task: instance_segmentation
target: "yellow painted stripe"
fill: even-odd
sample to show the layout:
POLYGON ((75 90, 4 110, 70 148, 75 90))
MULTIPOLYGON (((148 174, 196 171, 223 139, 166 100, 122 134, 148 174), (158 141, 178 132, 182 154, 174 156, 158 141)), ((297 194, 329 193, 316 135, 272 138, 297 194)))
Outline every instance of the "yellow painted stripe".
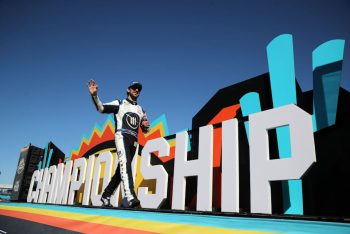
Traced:
POLYGON ((10 210, 24 212, 62 218, 99 224, 109 225, 117 227, 121 227, 139 230, 144 231, 148 231, 152 232, 174 234, 181 233, 185 233, 218 234, 216 233, 225 234, 233 233, 240 234, 270 234, 273 232, 263 232, 231 229, 202 226, 183 224, 168 223, 162 222, 140 220, 136 219, 124 218, 109 216, 104 216, 85 214, 69 212, 48 210, 49 209, 31 208, 23 207, 1 206, 0 209, 10 210))

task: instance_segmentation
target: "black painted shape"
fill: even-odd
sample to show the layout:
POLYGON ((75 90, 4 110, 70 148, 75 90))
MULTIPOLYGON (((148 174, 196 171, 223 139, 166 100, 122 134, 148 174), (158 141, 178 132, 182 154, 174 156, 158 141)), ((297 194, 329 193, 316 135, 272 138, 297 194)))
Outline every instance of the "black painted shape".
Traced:
POLYGON ((22 219, 6 216, 0 215, 0 229, 5 232, 10 234, 11 233, 18 233, 35 234, 42 233, 67 234, 71 234, 78 233, 80 232, 76 232, 65 229, 52 226, 22 219))
POLYGON ((223 108, 237 104, 239 104, 239 99, 244 95, 249 92, 255 92, 259 93, 261 99, 261 103, 262 109, 268 109, 272 108, 272 102, 270 86, 269 74, 265 72, 265 74, 255 77, 237 84, 232 85, 221 89, 204 105, 192 119, 192 129, 194 129, 207 125, 209 121, 215 117, 223 108))
POLYGON ((48 158, 50 150, 52 149, 53 151, 51 158, 51 160, 49 164, 49 166, 56 165, 58 165, 60 161, 61 163, 65 161, 65 155, 54 143, 50 141, 48 145, 47 156, 48 158))
MULTIPOLYGON (((317 162, 312 166, 303 178, 303 188, 304 210, 305 215, 329 216, 342 217, 350 217, 350 188, 349 184, 350 178, 350 159, 349 155, 350 149, 350 143, 349 139, 350 129, 350 93, 344 89, 340 87, 339 97, 337 117, 335 125, 323 129, 314 133, 317 162)), ((312 108, 312 90, 304 94, 309 103, 308 108, 312 108)))

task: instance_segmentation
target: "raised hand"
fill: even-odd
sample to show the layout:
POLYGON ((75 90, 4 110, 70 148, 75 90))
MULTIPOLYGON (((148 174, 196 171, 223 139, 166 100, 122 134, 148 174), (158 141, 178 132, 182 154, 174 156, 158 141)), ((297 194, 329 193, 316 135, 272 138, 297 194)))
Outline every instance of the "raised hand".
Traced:
POLYGON ((91 79, 88 83, 88 88, 91 95, 97 95, 98 87, 97 83, 93 80, 91 79))

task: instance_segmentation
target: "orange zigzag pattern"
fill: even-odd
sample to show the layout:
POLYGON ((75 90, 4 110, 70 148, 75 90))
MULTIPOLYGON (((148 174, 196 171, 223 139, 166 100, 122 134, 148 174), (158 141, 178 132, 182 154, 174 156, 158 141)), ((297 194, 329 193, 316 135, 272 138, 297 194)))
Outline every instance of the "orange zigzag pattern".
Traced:
MULTIPOLYGON (((102 127, 96 123, 89 137, 83 137, 79 146, 78 149, 73 149, 69 158, 70 160, 74 160, 83 156, 87 152, 94 147, 102 143, 107 141, 114 140, 114 133, 115 129, 114 124, 114 120, 109 116, 106 121, 102 127)), ((139 141, 138 143, 142 146, 144 146, 148 140, 155 139, 160 137, 164 137, 168 134, 167 129, 167 121, 165 115, 163 115, 151 123, 151 128, 149 133, 145 134, 139 129, 139 141)), ((175 139, 173 139, 168 141, 171 147, 170 151, 170 155, 167 157, 163 157, 161 161, 165 162, 174 158, 175 148, 175 139)))

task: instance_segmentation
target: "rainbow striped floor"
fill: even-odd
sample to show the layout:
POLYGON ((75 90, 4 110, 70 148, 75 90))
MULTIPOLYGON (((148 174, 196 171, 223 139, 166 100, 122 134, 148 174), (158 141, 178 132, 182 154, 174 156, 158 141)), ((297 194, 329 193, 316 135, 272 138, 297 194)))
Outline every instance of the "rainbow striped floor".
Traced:
MULTIPOLYGON (((350 234, 350 223, 342 222, 308 221, 304 220, 243 217, 221 216, 194 214, 187 214, 155 212, 136 210, 105 209, 36 204, 5 202, 0 202, 0 217, 29 221, 33 223, 43 224, 68 231, 86 233, 198 233, 202 234, 209 233, 240 233, 244 234, 253 233, 286 233, 290 234, 301 233, 323 233, 331 234, 339 233, 350 234)), ((2 226, 0 218, 0 231, 2 226)), ((6 229, 1 232, 6 233, 6 229)))

